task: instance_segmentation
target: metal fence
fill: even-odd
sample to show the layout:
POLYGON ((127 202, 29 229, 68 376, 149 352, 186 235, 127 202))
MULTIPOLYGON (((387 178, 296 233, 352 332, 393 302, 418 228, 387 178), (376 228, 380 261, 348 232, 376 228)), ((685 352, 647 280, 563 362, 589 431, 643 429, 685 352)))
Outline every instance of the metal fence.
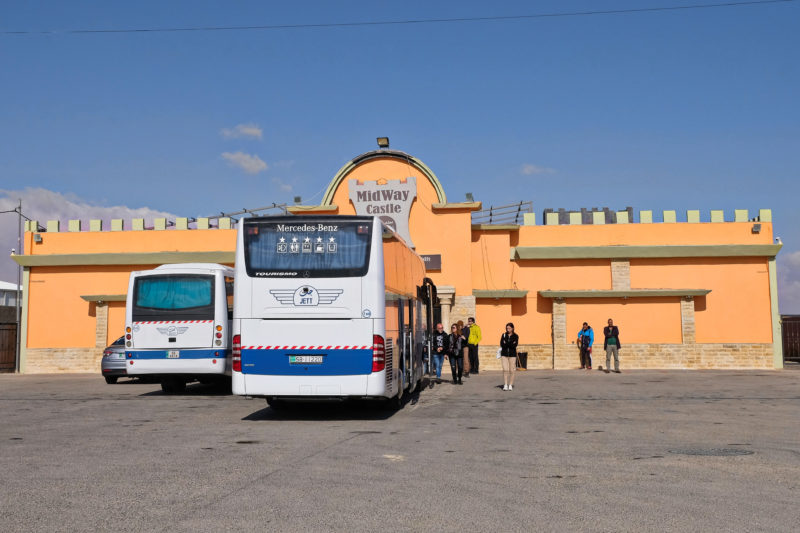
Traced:
POLYGON ((524 220, 524 214, 533 212, 533 205, 531 201, 523 202, 497 207, 491 206, 487 209, 472 213, 472 224, 523 224, 524 220))
POLYGON ((15 372, 16 350, 17 328, 16 324, 0 324, 0 372, 15 372))
POLYGON ((800 315, 781 315, 782 329, 782 335, 783 353, 784 361, 793 361, 800 362, 800 315))

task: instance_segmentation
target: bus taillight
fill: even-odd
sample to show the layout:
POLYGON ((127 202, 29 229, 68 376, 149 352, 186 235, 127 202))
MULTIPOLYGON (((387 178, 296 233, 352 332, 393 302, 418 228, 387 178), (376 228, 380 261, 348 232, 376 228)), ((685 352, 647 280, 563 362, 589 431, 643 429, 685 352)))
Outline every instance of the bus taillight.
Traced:
POLYGON ((373 355, 372 372, 377 372, 385 370, 385 345, 383 337, 379 335, 373 335, 373 355))
POLYGON ((242 372, 241 359, 241 335, 234 335, 232 341, 232 370, 238 372, 242 372))

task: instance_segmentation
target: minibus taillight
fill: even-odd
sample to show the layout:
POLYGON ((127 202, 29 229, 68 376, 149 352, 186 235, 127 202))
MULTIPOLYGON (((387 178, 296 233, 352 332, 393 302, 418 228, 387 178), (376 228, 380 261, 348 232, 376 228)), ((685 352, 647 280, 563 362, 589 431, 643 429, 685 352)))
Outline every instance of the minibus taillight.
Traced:
POLYGON ((379 335, 373 335, 373 355, 372 372, 377 372, 385 370, 385 345, 383 337, 379 335))
POLYGON ((240 373, 242 368, 241 363, 241 335, 234 335, 232 341, 232 370, 240 373))

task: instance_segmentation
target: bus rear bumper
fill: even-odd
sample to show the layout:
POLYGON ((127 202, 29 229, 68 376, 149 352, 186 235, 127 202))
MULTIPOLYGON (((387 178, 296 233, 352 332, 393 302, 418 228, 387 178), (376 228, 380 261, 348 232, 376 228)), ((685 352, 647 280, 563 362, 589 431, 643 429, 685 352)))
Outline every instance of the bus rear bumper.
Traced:
POLYGON ((324 376, 296 376, 245 374, 234 372, 232 378, 232 389, 234 394, 256 397, 275 397, 298 398, 304 397, 329 398, 360 397, 389 397, 388 390, 385 383, 385 372, 378 372, 366 375, 324 376))

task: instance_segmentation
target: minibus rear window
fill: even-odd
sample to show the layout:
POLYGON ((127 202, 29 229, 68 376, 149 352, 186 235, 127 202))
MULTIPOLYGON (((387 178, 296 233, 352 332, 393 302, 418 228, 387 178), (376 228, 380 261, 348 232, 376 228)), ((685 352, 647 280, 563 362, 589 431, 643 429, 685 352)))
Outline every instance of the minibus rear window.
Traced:
POLYGON ((132 312, 132 319, 136 321, 157 320, 206 320, 214 318, 214 276, 200 275, 174 274, 176 275, 159 275, 138 277, 135 281, 132 312))

